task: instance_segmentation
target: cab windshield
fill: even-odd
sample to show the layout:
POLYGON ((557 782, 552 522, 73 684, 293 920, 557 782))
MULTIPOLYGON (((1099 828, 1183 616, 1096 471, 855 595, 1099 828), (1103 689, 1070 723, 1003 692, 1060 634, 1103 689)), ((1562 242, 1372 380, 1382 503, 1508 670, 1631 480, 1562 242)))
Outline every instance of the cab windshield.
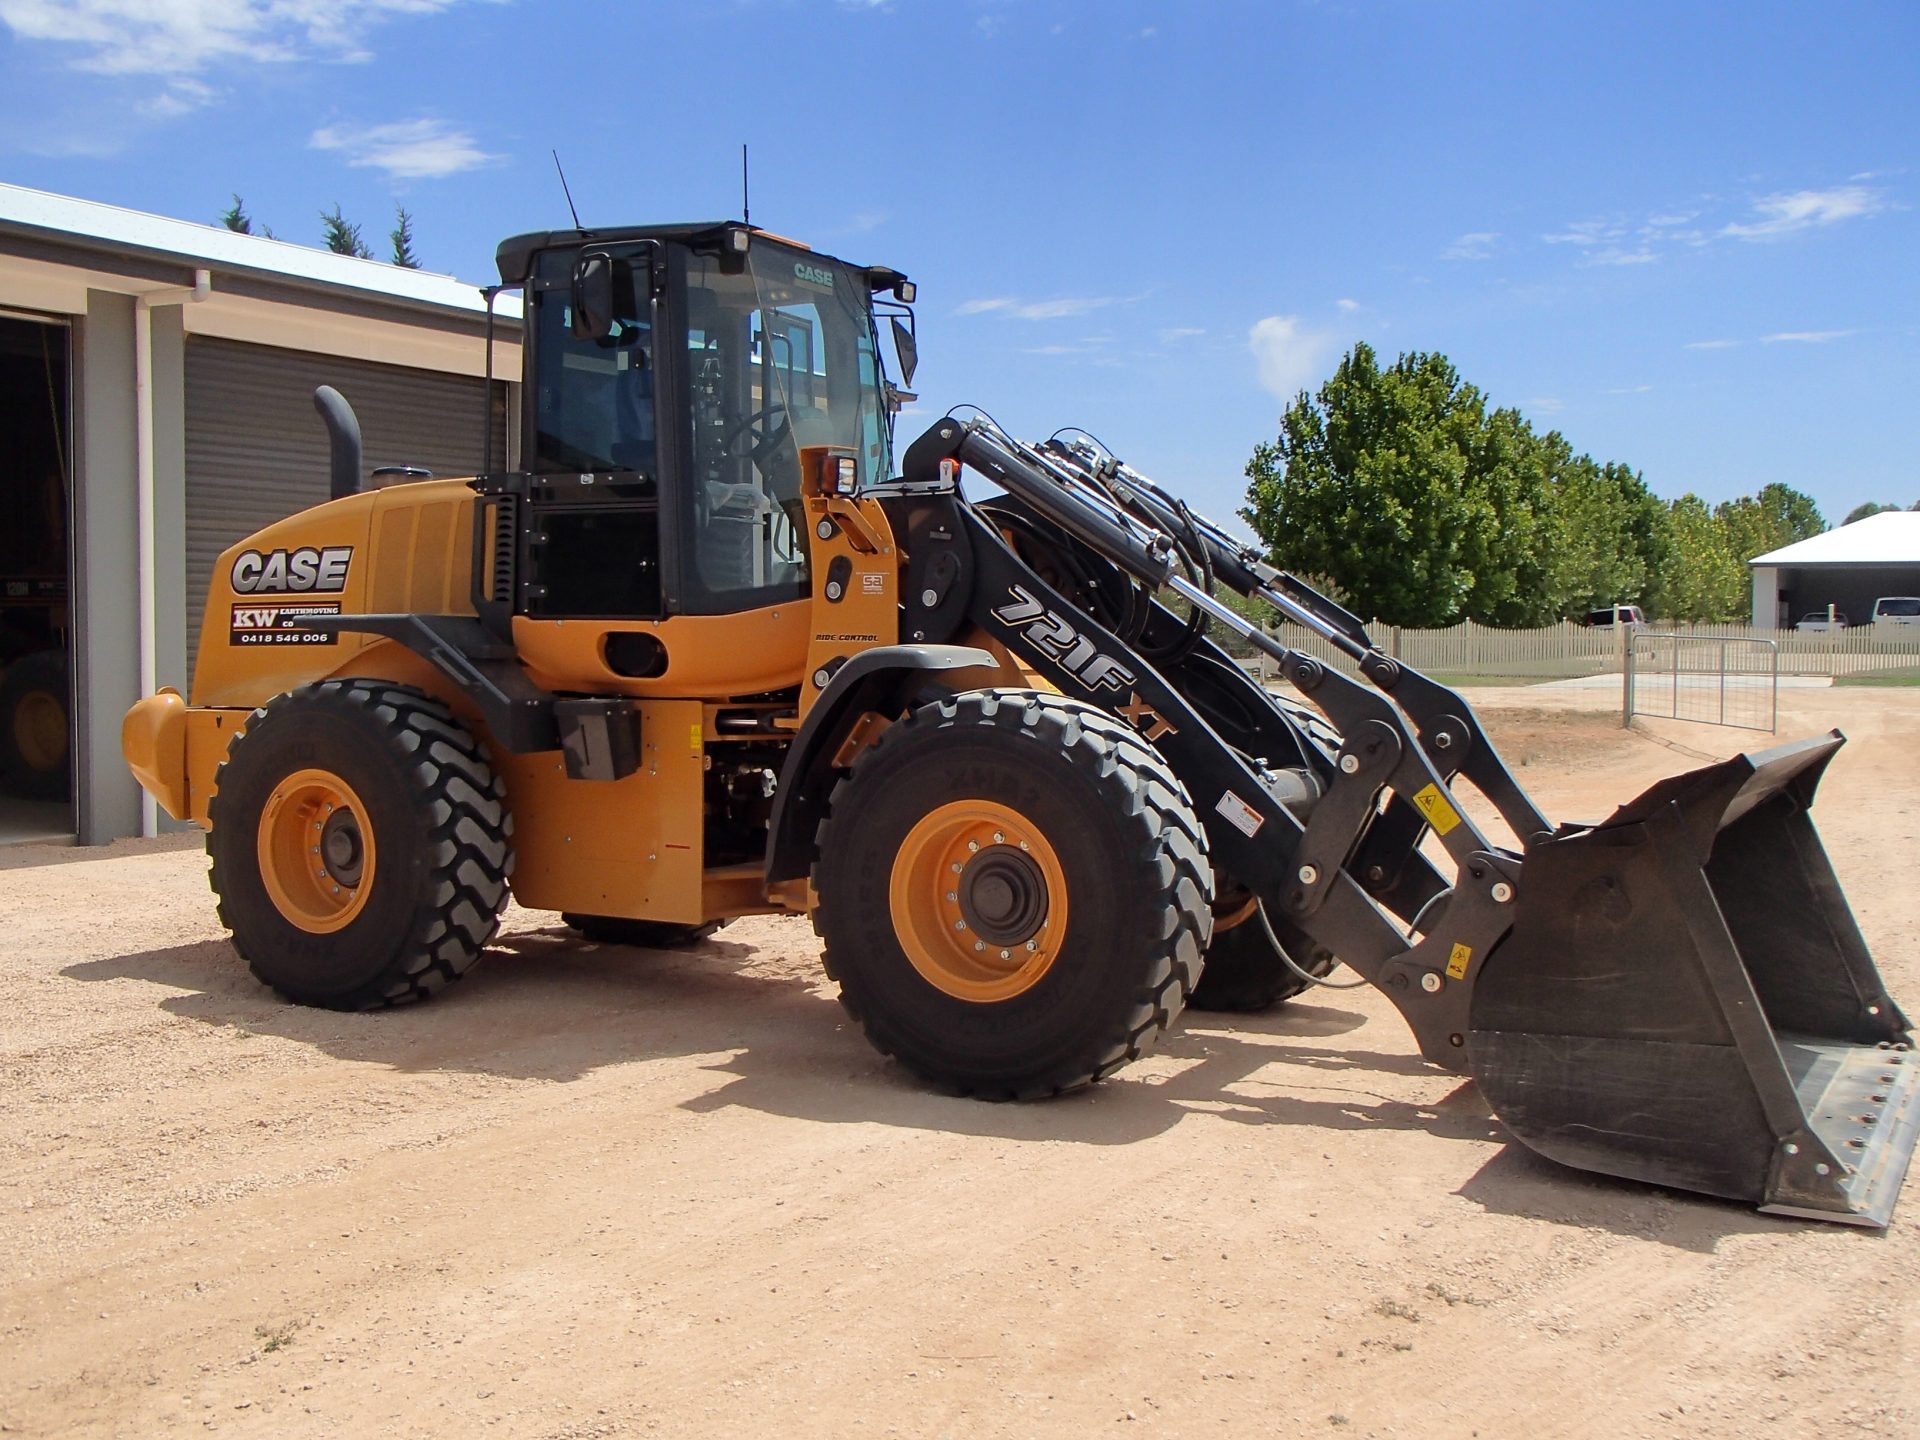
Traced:
POLYGON ((690 543, 683 568, 684 598, 700 608, 733 610, 801 595, 808 587, 808 534, 801 502, 801 451, 826 445, 855 454, 862 486, 890 478, 891 456, 869 293, 863 273, 832 260, 754 236, 744 273, 725 275, 716 256, 687 255, 687 370, 691 416, 690 543))

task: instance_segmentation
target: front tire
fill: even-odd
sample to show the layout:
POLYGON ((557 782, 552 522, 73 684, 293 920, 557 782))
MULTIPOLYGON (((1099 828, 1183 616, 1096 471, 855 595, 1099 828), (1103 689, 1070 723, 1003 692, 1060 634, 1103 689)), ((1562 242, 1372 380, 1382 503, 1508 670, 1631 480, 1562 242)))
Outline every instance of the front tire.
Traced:
POLYGON ((419 999, 453 982, 470 969, 496 931, 508 894, 512 827, 502 785, 475 741, 445 705, 418 691, 379 680, 323 682, 281 695, 253 713, 218 771, 209 810, 210 880, 236 949, 258 979, 295 1002, 342 1010, 368 1009, 419 999))
POLYGON ((878 1048, 935 1085, 988 1098, 1030 1098, 1078 1088, 1145 1054, 1181 1011, 1198 977, 1211 928, 1212 877, 1203 833, 1182 785, 1158 752, 1105 712, 1080 702, 1026 691, 986 691, 931 704, 887 729, 836 788, 818 838, 816 926, 843 1005, 878 1048))
MULTIPOLYGON (((1286 964, 1263 928, 1249 895, 1236 923, 1223 927, 1217 923, 1207 952, 1204 972, 1189 1001, 1189 1008, 1202 1012, 1253 1013, 1267 1010, 1304 992, 1312 983, 1286 964)), ((1290 924, 1284 917, 1270 917, 1270 922, 1298 967, 1317 979, 1330 974, 1336 962, 1332 953, 1290 924)))

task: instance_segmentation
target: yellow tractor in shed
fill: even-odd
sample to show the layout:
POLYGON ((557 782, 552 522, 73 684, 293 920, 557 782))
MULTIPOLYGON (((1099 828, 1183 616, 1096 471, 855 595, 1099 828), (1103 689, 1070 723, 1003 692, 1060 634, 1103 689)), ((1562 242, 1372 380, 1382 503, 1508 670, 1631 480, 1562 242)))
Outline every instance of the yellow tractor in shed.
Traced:
POLYGON ((1781 746, 1664 781, 1594 825, 1548 821, 1510 774, 1463 698, 1383 653, 1353 616, 1076 430, 1028 444, 979 413, 942 417, 894 460, 893 426, 914 371, 913 284, 897 269, 850 264, 737 222, 526 234, 499 247, 500 280, 525 300, 520 464, 474 477, 363 489, 356 426, 339 395, 317 397, 335 435, 333 499, 245 538, 221 557, 208 595, 191 698, 162 690, 127 715, 124 747, 136 776, 170 814, 204 824, 221 917, 254 974, 293 1001, 358 1010, 429 996, 476 964, 510 894, 592 938, 672 946, 747 913, 810 914, 845 1005, 878 1048, 937 1086, 996 1099, 1051 1095, 1097 1081, 1148 1050, 1188 1005, 1253 1010, 1288 999, 1343 962, 1389 997, 1433 1065, 1472 1077, 1515 1137, 1568 1165, 1750 1201, 1777 1211, 1884 1226, 1920 1128, 1908 1024, 1880 981, 1808 816, 1837 734, 1781 746), (1218 597, 1249 596, 1352 662, 1353 673, 1278 641, 1218 597), (1264 689, 1211 638, 1222 627, 1277 661, 1290 695, 1264 689), (1491 834, 1459 803, 1458 786, 1476 788, 1512 834, 1491 834))

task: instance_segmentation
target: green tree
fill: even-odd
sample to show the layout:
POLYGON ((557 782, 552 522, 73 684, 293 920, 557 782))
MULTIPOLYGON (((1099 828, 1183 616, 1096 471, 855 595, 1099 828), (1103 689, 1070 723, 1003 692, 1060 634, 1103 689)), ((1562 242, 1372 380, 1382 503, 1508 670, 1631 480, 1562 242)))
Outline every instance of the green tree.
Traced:
MULTIPOLYGON (((1901 510, 1898 505, 1883 505, 1876 502, 1868 501, 1857 506, 1847 514, 1841 523, 1844 526, 1878 513, 1901 510)), ((1920 504, 1914 508, 1920 509, 1920 504)))
POLYGON ((1698 496, 1690 492, 1671 503, 1667 519, 1668 552, 1648 596, 1649 607, 1658 618, 1677 621, 1716 622, 1744 618, 1750 603, 1749 576, 1743 557, 1737 553, 1727 523, 1698 496))
POLYGON ((1828 528, 1813 498, 1777 481, 1764 486, 1757 494, 1716 505, 1714 515, 1724 524, 1731 546, 1741 562, 1821 533, 1828 528))
POLYGON ((372 253, 363 240, 359 226, 343 218, 340 205, 336 202, 332 210, 320 212, 323 223, 323 240, 327 249, 333 253, 371 259, 372 253))
POLYGON ((1558 613, 1572 616, 1613 604, 1644 603, 1667 560, 1671 544, 1669 511, 1631 467, 1613 461, 1601 466, 1585 456, 1572 457, 1558 469, 1553 495, 1560 524, 1556 540, 1558 613))
POLYGON ((1302 391, 1286 409, 1277 441, 1259 445, 1249 463, 1248 505, 1241 512, 1279 564, 1325 579, 1360 615, 1409 626, 1451 625, 1468 612, 1489 547, 1488 534, 1496 529, 1497 507, 1475 465, 1489 463, 1484 399, 1441 354, 1411 353, 1382 370, 1370 346, 1357 344, 1315 395, 1302 391))
POLYGON ((396 206, 396 226, 390 233, 392 248, 392 263, 399 268, 420 269, 420 263, 413 248, 413 226, 411 214, 404 207, 396 206))
POLYGON ((221 214, 220 221, 230 231, 272 239, 277 238, 272 229, 264 223, 255 221, 245 210, 243 198, 234 193, 232 206, 221 214))

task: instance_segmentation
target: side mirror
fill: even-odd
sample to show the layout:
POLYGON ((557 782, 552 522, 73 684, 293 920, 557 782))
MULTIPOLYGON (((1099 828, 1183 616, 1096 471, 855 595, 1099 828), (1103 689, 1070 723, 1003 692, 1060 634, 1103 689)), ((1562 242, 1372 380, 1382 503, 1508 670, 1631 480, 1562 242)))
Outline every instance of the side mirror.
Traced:
POLYGON ((917 366, 917 342, 912 330, 896 317, 891 320, 893 338, 901 370, 902 385, 911 386, 917 366))
POLYGON ((576 262, 571 276, 571 330, 576 338, 593 341, 605 340, 612 333, 615 317, 614 265, 612 257, 604 251, 589 251, 582 254, 576 262))

